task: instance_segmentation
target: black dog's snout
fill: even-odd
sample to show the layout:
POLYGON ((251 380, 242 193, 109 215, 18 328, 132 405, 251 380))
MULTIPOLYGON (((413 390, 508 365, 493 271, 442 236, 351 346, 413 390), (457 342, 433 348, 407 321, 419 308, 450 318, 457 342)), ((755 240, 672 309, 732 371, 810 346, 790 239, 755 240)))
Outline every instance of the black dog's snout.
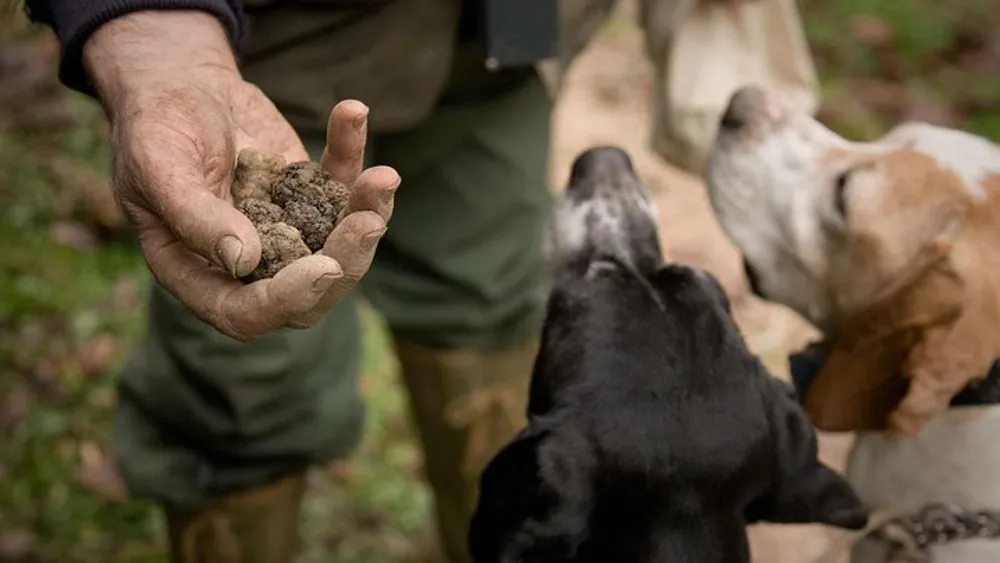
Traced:
POLYGON ((636 177, 633 165, 628 154, 620 148, 611 146, 602 146, 589 149, 580 154, 574 162, 570 176, 570 187, 587 182, 597 182, 607 184, 613 184, 624 175, 632 179, 636 177))

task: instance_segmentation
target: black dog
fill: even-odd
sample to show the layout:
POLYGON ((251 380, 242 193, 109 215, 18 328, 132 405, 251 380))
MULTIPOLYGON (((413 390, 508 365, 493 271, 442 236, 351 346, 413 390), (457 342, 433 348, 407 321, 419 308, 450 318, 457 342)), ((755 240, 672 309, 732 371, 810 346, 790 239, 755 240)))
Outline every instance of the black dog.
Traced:
POLYGON ((820 522, 856 530, 867 524, 867 512, 844 479, 818 461, 816 436, 791 387, 770 376, 757 358, 749 352, 730 315, 727 297, 713 276, 692 267, 662 264, 653 205, 624 151, 601 147, 582 153, 574 164, 567 192, 553 212, 549 243, 554 282, 531 386, 528 426, 489 463, 481 478, 481 498, 469 532, 470 551, 476 563, 549 563, 742 562, 750 560, 745 525, 754 522, 820 522))

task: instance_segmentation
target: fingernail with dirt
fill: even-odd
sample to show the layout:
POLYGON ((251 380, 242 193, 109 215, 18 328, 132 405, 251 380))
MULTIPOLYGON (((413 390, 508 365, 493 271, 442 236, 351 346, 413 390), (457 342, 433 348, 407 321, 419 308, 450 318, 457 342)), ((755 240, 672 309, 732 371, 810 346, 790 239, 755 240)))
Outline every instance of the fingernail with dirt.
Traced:
POLYGON ((364 250, 372 250, 386 231, 385 227, 372 231, 362 236, 361 243, 364 250))
POLYGON ((328 273, 321 276, 314 281, 312 285, 312 290, 316 293, 324 293, 330 289, 336 281, 343 277, 342 271, 333 273, 328 273))
POLYGON ((395 195, 397 190, 401 183, 401 179, 396 181, 394 185, 390 189, 383 191, 380 195, 381 203, 384 205, 388 205, 392 204, 395 195))
POLYGON ((366 105, 362 114, 353 120, 353 125, 357 130, 361 131, 364 127, 366 123, 369 111, 366 105))
POLYGON ((221 238, 217 245, 217 254, 219 259, 227 270, 235 277, 238 277, 237 267, 243 248, 242 242, 234 236, 228 235, 221 238))

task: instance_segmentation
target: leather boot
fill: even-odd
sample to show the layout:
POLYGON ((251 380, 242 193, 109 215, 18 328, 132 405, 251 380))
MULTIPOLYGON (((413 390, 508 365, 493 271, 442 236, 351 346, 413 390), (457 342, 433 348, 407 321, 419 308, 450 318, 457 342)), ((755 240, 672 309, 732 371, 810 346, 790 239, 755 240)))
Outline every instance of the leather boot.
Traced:
POLYGON ((539 347, 536 340, 514 348, 489 352, 467 349, 454 350, 429 348, 408 342, 397 337, 395 342, 405 384, 410 398, 410 411, 423 447, 425 475, 433 493, 437 530, 437 553, 430 559, 452 563, 471 563, 467 547, 469 522, 478 500, 479 474, 494 456, 525 424, 531 371, 539 347))
POLYGON ((186 511, 165 507, 172 563, 293 563, 300 549, 299 526, 301 505, 305 486, 305 473, 296 473, 270 484, 255 489, 239 492, 215 499, 199 510, 186 511))
POLYGON ((533 341, 512 349, 489 352, 467 349, 433 349, 404 341, 397 336, 395 343, 410 401, 412 418, 417 428, 424 454, 425 475, 433 492, 439 551, 433 559, 450 563, 472 563, 467 550, 468 524, 477 503, 479 474, 490 460, 525 424, 530 375, 537 351, 537 342, 533 341))

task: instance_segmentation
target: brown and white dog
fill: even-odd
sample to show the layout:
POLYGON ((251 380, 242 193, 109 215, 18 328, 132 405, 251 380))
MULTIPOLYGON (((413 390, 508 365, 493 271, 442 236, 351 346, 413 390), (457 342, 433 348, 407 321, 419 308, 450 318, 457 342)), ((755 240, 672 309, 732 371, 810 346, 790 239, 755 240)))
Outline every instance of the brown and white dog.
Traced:
MULTIPOLYGON (((705 172, 712 204, 723 229, 741 249, 752 287, 761 297, 790 307, 814 324, 824 334, 818 370, 803 399, 816 427, 832 431, 859 431, 848 462, 847 479, 871 508, 908 512, 941 502, 970 511, 1000 511, 1000 375, 985 377, 1000 354, 1000 148, 983 138, 956 130, 918 123, 903 124, 874 142, 851 142, 835 134, 808 115, 789 111, 773 96, 749 86, 735 93, 724 116, 705 172)), ((950 563, 1000 562, 1000 539, 976 539, 934 544, 926 550, 932 561, 950 563)), ((888 547, 870 538, 854 549, 853 563, 886 562, 888 547)))

